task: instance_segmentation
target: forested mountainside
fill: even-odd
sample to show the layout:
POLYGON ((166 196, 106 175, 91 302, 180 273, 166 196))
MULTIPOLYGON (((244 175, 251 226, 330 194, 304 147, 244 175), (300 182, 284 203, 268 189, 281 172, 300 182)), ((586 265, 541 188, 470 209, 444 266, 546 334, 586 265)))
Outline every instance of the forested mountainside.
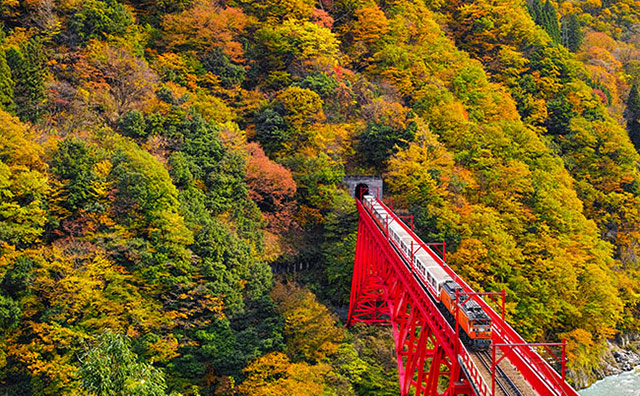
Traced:
POLYGON ((395 355, 389 333, 381 328, 344 328, 332 310, 348 303, 357 221, 356 206, 340 182, 344 175, 381 175, 389 198, 414 215, 417 231, 425 241, 447 241, 448 261, 475 289, 487 291, 508 290, 507 318, 528 341, 568 341, 571 378, 580 387, 594 380, 609 338, 633 339, 640 328, 640 93, 640 1, 543 1, 337 0, 173 0, 151 1, 81 0, 2 0, 0 54, 0 395, 398 395, 395 355), (301 263, 310 270, 276 277, 270 269, 301 263))

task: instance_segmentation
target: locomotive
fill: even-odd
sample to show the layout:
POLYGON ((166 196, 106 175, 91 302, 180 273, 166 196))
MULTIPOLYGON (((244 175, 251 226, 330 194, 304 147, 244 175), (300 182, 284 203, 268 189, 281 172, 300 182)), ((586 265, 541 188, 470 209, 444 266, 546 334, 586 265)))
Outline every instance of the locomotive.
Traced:
POLYGON ((456 311, 455 302, 457 289, 459 302, 458 317, 458 322, 461 331, 460 336, 464 344, 473 350, 486 350, 490 347, 491 331, 491 319, 476 302, 470 299, 459 284, 451 278, 441 265, 436 261, 431 254, 423 249, 418 249, 422 244, 408 232, 396 221, 390 221, 391 217, 386 209, 372 195, 366 194, 361 199, 364 206, 371 214, 382 230, 386 230, 394 247, 398 250, 402 259, 426 292, 431 297, 450 324, 454 327, 456 321, 454 316, 456 311))

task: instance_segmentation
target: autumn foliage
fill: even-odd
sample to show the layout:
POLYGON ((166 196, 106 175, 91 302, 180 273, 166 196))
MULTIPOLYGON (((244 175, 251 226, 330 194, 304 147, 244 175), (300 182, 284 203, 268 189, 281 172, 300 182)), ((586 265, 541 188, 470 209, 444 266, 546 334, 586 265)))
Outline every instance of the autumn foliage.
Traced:
POLYGON ((397 395, 397 367, 390 334, 383 329, 343 329, 330 307, 348 303, 357 228, 357 207, 342 185, 344 175, 382 175, 388 197, 413 215, 416 230, 426 242, 447 240, 448 263, 479 291, 508 290, 507 319, 528 341, 569 341, 570 366, 577 382, 595 371, 609 339, 637 333, 640 328, 640 173, 638 169, 640 133, 638 6, 632 0, 495 2, 270 0, 58 1, 2 1, 0 47, 0 393, 36 395, 122 393, 127 386, 137 395, 255 395, 290 394, 397 395), (108 372, 119 378, 105 385, 108 372))

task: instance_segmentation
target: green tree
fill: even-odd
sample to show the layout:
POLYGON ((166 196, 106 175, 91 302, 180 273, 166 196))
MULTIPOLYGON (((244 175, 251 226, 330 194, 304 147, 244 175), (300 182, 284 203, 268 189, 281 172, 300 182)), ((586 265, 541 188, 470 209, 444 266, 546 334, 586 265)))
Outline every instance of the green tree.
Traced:
POLYGON ((164 375, 160 370, 147 363, 141 362, 138 357, 131 349, 131 341, 127 336, 115 333, 110 330, 106 330, 97 337, 97 343, 88 348, 81 360, 79 374, 84 389, 99 396, 166 396, 166 385, 164 375))
POLYGON ((555 42, 560 42, 560 28, 558 22, 557 12, 550 0, 546 0, 543 10, 543 26, 555 42))
POLYGON ((572 104, 565 95, 560 95, 547 101, 547 106, 549 115, 546 121, 546 125, 549 133, 557 135, 563 135, 568 132, 573 113, 573 108, 572 104))
MULTIPOLYGON (((193 242, 193 233, 184 225, 184 219, 179 213, 178 191, 171 181, 168 171, 154 158, 147 152, 140 149, 135 143, 128 141, 120 141, 112 157, 113 169, 109 175, 109 181, 114 183, 115 191, 112 209, 119 223, 127 227, 146 243, 152 243, 147 254, 151 254, 152 261, 135 263, 144 265, 155 264, 148 269, 153 278, 167 273, 169 267, 177 271, 184 264, 187 256, 186 246, 193 242)), ((134 238, 128 242, 136 242, 134 238)))
POLYGON ((133 23, 133 19, 130 13, 122 4, 115 0, 90 0, 82 2, 82 7, 71 17, 69 24, 70 31, 76 36, 79 43, 84 43, 93 38, 102 39, 109 35, 123 35, 129 26, 133 23))
POLYGON ((581 30, 581 25, 577 15, 576 14, 572 14, 564 19, 562 23, 562 44, 566 47, 573 52, 577 52, 580 48, 583 38, 583 34, 581 30))
POLYGON ((561 38, 560 29, 558 22, 557 13, 555 8, 552 3, 548 0, 543 4, 541 0, 534 0, 526 5, 535 22, 543 28, 555 42, 560 42, 561 38))
POLYGON ((0 54, 0 107, 6 111, 10 113, 14 114, 15 111, 14 94, 15 83, 11 74, 11 70, 6 60, 6 56, 4 52, 0 54))
POLYGON ((71 211, 75 211, 83 206, 90 200, 92 191, 91 186, 96 177, 92 169, 97 160, 88 147, 81 141, 71 137, 61 142, 52 160, 52 169, 56 175, 60 178, 63 184, 63 194, 65 198, 64 206, 71 211))
POLYGON ((416 127, 415 123, 411 123, 404 129, 381 123, 373 122, 369 122, 366 129, 359 137, 359 150, 364 156, 366 160, 370 165, 380 169, 384 166, 385 161, 399 148, 407 147, 408 142, 412 140, 416 131, 416 127))
POLYGON ((324 274, 326 278, 326 284, 323 288, 326 292, 326 297, 337 306, 349 303, 351 284, 351 275, 353 271, 353 262, 357 237, 358 219, 358 212, 353 199, 345 192, 336 194, 331 211, 325 216, 324 227, 324 242, 322 250, 326 264, 324 268, 324 274))
POLYGON ((331 97, 338 85, 336 80, 326 74, 322 73, 309 73, 302 81, 292 84, 295 86, 308 89, 317 93, 322 99, 326 99, 331 97))
POLYGON ((47 70, 46 66, 47 58, 42 42, 36 38, 32 38, 19 48, 11 47, 7 50, 6 57, 7 63, 11 70, 11 75, 15 83, 14 94, 14 100, 16 107, 16 112, 20 119, 33 122, 39 120, 44 111, 44 107, 47 98, 45 86, 45 82, 47 75, 47 70))
POLYGON ((272 155, 282 150, 284 146, 290 139, 292 134, 290 130, 287 122, 283 116, 284 110, 281 106, 265 107, 256 117, 256 139, 268 155, 272 155))
POLYGON ((8 296, 4 296, 4 294, 0 291, 0 327, 4 328, 14 326, 18 323, 20 314, 20 307, 18 303, 12 298, 8 296))
POLYGON ((627 129, 629 136, 637 151, 640 151, 640 94, 638 88, 638 84, 637 82, 632 85, 627 101, 627 106, 625 110, 625 114, 627 121, 627 129))
POLYGON ((239 85, 244 81, 245 75, 245 69, 241 66, 232 62, 226 54, 219 48, 215 48, 204 55, 202 62, 205 69, 220 77, 220 81, 225 88, 230 88, 239 85))
POLYGON ((118 124, 124 135, 134 138, 143 138, 147 136, 146 122, 145 121, 144 116, 140 111, 136 110, 131 110, 124 115, 119 119, 118 124))
MULTIPOLYGON (((328 211, 332 206, 336 194, 338 194, 336 187, 341 181, 344 176, 344 169, 343 164, 332 160, 326 153, 320 153, 316 158, 308 158, 299 154, 295 156, 287 158, 285 165, 291 169, 293 177, 297 185, 297 191, 298 201, 314 209, 313 212, 319 215, 328 211)), ((314 219, 316 215, 312 215, 307 221, 314 219)))

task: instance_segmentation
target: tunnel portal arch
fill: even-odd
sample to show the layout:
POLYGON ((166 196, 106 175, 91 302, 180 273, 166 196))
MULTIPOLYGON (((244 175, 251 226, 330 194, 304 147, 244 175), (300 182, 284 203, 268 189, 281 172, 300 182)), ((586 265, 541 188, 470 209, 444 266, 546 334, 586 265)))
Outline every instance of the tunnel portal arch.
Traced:
POLYGON ((370 195, 376 196, 382 200, 383 194, 383 179, 379 177, 369 176, 348 176, 343 178, 343 182, 347 187, 351 196, 355 198, 360 198, 362 192, 365 187, 370 195))

